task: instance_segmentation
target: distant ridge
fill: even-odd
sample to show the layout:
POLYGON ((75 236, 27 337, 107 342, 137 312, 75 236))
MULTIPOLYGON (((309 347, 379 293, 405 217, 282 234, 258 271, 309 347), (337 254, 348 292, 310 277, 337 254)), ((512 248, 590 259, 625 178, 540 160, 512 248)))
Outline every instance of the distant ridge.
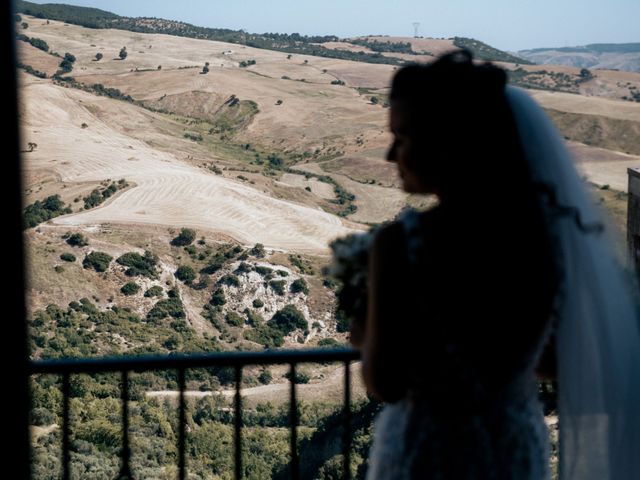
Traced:
MULTIPOLYGON (((243 31, 219 28, 198 27, 184 22, 148 17, 125 17, 100 9, 59 4, 37 4, 22 0, 16 0, 16 11, 39 18, 45 18, 74 24, 89 28, 119 29, 143 33, 158 33, 200 39, 205 39, 245 45, 252 47, 279 51, 295 54, 302 54, 370 63, 400 65, 410 62, 404 59, 382 54, 380 50, 372 53, 332 49, 324 47, 322 43, 340 41, 338 37, 333 35, 317 36, 306 36, 295 33, 290 34, 270 33, 255 34, 243 31)), ((500 61, 526 64, 532 62, 494 48, 477 40, 461 37, 454 37, 456 46, 471 49, 477 58, 490 61, 500 61)))
POLYGON ((596 43, 583 46, 544 48, 540 48, 518 51, 518 55, 540 64, 549 64, 562 65, 580 68, 605 69, 640 72, 640 43, 623 43, 619 44, 603 43, 596 43))

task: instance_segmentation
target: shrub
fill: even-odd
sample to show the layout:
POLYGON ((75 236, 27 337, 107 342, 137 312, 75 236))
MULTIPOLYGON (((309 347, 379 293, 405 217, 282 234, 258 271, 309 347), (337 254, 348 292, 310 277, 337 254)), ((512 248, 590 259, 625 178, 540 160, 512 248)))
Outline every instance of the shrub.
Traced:
POLYGON ((272 280, 269 282, 269 286, 279 295, 284 295, 285 293, 285 283, 287 283, 283 280, 272 280))
POLYGON ((272 273, 273 271, 274 270, 270 268, 265 266, 255 266, 254 270, 258 273, 263 276, 266 276, 272 273))
POLYGON ((177 279, 184 282, 185 284, 190 285, 196 277, 196 273, 192 267, 183 265, 176 270, 175 275, 177 279))
POLYGON ((24 228, 31 228, 43 222, 66 213, 71 213, 71 209, 65 206, 59 195, 54 195, 46 198, 42 201, 37 201, 25 208, 24 213, 24 228))
POLYGON ((196 236, 196 231, 192 229, 186 228, 182 228, 181 233, 170 242, 174 246, 186 246, 191 244, 195 240, 196 236))
MULTIPOLYGON (((299 384, 305 384, 309 383, 310 379, 310 375, 304 372, 302 372, 296 371, 295 376, 294 383, 299 384)), ((291 379, 291 375, 289 371, 285 374, 285 378, 290 379, 291 379)))
POLYGON ((127 59, 125 58, 129 55, 128 54, 126 50, 126 45, 124 48, 123 46, 119 53, 119 58, 122 60, 127 59))
POLYGON ((343 333, 348 332, 350 328, 349 323, 349 321, 345 314, 340 310, 338 310, 335 315, 336 321, 336 331, 339 333, 343 333))
POLYGON ((292 282, 290 286, 290 291, 293 293, 300 293, 300 292, 308 296, 309 290, 306 282, 303 278, 299 278, 292 282))
POLYGON ((128 296, 136 294, 140 289, 140 286, 138 285, 134 282, 128 282, 121 288, 121 292, 125 295, 128 296))
POLYGON ((339 342, 332 338, 323 338, 318 342, 318 346, 321 347, 336 347, 340 346, 339 342))
POLYGON ((284 338, 281 331, 266 324, 262 324, 250 329, 246 329, 242 332, 245 339, 262 345, 267 348, 281 347, 284 343, 284 338))
POLYGON ((152 286, 144 293, 144 297, 151 297, 160 296, 164 293, 162 287, 158 286, 152 286))
POLYGON ((131 277, 140 276, 144 276, 151 279, 158 278, 156 267, 158 261, 158 257, 150 251, 145 251, 144 257, 136 252, 128 252, 124 254, 117 259, 117 263, 123 266, 128 267, 124 274, 131 277))
POLYGON ((161 300, 157 302, 147 315, 147 319, 154 322, 168 317, 179 318, 185 318, 185 314, 183 305, 175 290, 171 290, 169 293, 170 298, 161 300))
POLYGON ((67 262, 74 262, 76 261, 76 257, 73 254, 69 253, 63 253, 60 255, 60 259, 67 262))
POLYGON ((54 268, 54 270, 56 273, 60 273, 64 272, 64 267, 60 265, 56 265, 54 268))
POLYGON ((253 307, 256 308, 260 308, 264 306, 264 302, 262 300, 258 299, 254 299, 252 303, 253 307))
POLYGON ((252 326, 257 326, 262 325, 265 323, 263 318, 260 314, 255 312, 250 309, 246 308, 244 312, 246 314, 247 318, 247 323, 252 326))
POLYGON ((238 274, 251 272, 254 268, 249 264, 245 262, 241 262, 237 268, 236 269, 234 273, 238 274))
POLYGON ((92 252, 85 256, 83 263, 83 267, 87 269, 93 268, 96 272, 105 272, 107 269, 113 257, 103 252, 92 252))
POLYGON ((224 285, 238 287, 241 285, 237 276, 233 274, 226 274, 217 281, 218 285, 224 285))
POLYGON ((307 329, 307 322, 303 314, 293 305, 289 304, 276 312, 270 321, 270 325, 280 331, 283 335, 287 335, 297 328, 303 329, 307 329))
POLYGON ((276 273, 281 277, 288 277, 290 273, 284 270, 277 270, 276 273))
POLYGON ((244 318, 236 312, 230 311, 225 315, 225 320, 229 325, 237 327, 240 327, 244 325, 244 318))
POLYGON ((226 302, 226 298, 224 294, 224 290, 222 288, 218 288, 218 289, 214 291, 210 300, 209 303, 214 306, 221 306, 225 304, 226 302))
POLYGON ((272 376, 271 371, 265 368, 260 373, 257 378, 260 383, 264 385, 265 385, 269 384, 272 380, 272 376))
POLYGON ((95 59, 96 61, 100 61, 103 57, 103 54, 99 52, 97 54, 96 52, 95 59))
POLYGON ((256 243, 253 248, 249 251, 249 254, 258 258, 264 258, 266 254, 265 250, 264 245, 260 243, 256 243))

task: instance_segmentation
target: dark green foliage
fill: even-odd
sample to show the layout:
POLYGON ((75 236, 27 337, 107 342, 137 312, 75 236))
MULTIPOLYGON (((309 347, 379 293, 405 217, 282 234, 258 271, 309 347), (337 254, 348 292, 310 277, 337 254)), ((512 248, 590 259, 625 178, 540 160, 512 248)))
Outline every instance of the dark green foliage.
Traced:
POLYGON ((167 317, 172 317, 177 319, 186 317, 182 302, 175 290, 170 290, 168 294, 170 298, 161 300, 157 302, 147 315, 147 321, 156 322, 167 317))
POLYGON ((156 285, 151 287, 144 293, 144 297, 149 297, 162 296, 163 292, 163 291, 162 287, 156 285))
POLYGON ((278 329, 284 336, 296 329, 307 329, 307 322, 303 314, 293 305, 289 304, 284 307, 275 313, 269 323, 272 327, 278 329))
POLYGON ((229 325, 237 327, 240 327, 244 325, 244 318, 240 315, 237 313, 232 311, 228 311, 225 317, 225 320, 229 325))
POLYGON ((115 88, 104 87, 104 85, 100 84, 92 84, 94 85, 82 88, 101 96, 105 96, 114 99, 122 100, 130 102, 133 102, 133 98, 129 95, 127 95, 115 88))
POLYGON ((277 270, 276 273, 281 277, 288 277, 290 273, 284 270, 277 270))
POLYGON ((272 280, 269 282, 269 286, 279 295, 284 295, 285 293, 285 286, 286 282, 283 280, 272 280))
POLYGON ((345 314, 341 310, 337 310, 335 315, 336 321, 336 331, 339 333, 344 333, 349 331, 350 329, 349 321, 345 314))
POLYGON ((284 162, 282 158, 279 156, 275 154, 269 154, 267 158, 270 167, 275 168, 279 168, 283 166, 284 166, 284 162))
POLYGON ((187 284, 190 285, 196 277, 196 273, 194 269, 190 266, 181 265, 176 271, 175 275, 178 280, 182 281, 187 284))
POLYGON ((214 306, 221 306, 225 304, 226 302, 226 298, 224 294, 224 290, 221 288, 219 288, 214 291, 210 300, 209 303, 214 306))
POLYGON ((95 251, 97 252, 92 252, 85 256, 83 263, 83 268, 88 269, 94 268, 93 269, 98 272, 105 272, 107 269, 113 257, 103 252, 99 252, 95 251))
POLYGON ((271 383, 273 377, 269 369, 265 368, 260 373, 257 378, 260 383, 264 385, 271 383))
POLYGON ((376 52, 387 52, 411 54, 416 54, 418 53, 412 50, 411 43, 407 42, 381 42, 376 40, 356 39, 351 39, 349 43, 366 47, 376 52))
POLYGON ((331 83, 333 85, 345 85, 345 82, 341 80, 335 79, 337 80, 332 80, 331 83))
POLYGON ((258 299, 254 299, 252 303, 253 307, 256 308, 260 308, 264 306, 264 302, 262 300, 258 299))
POLYGON ((250 60, 240 62, 239 65, 241 68, 245 68, 256 64, 256 62, 254 59, 250 59, 250 60))
POLYGON ((60 259, 67 262, 74 262, 76 261, 76 257, 73 254, 69 253, 63 253, 60 255, 60 259))
POLYGON ((125 295, 128 296, 133 295, 139 292, 140 288, 140 286, 134 282, 128 282, 121 288, 121 292, 125 295))
POLYGON ((128 252, 124 254, 117 259, 117 263, 123 266, 128 267, 124 274, 131 277, 140 276, 144 276, 151 279, 156 279, 158 275, 156 265, 157 267, 158 257, 150 251, 145 251, 144 257, 136 252, 128 252))
POLYGON ((477 40, 463 37, 454 37, 453 43, 456 47, 470 50, 476 59, 487 61, 498 61, 530 65, 533 63, 531 62, 497 49, 477 40))
MULTIPOLYGON (((310 375, 304 372, 296 371, 294 381, 294 383, 299 384, 305 384, 309 383, 310 379, 310 375)), ((285 374, 285 378, 290 379, 291 379, 291 375, 289 371, 285 374)))
POLYGON ((306 282, 303 278, 299 278, 292 282, 290 286, 290 291, 293 293, 303 293, 308 296, 309 291, 308 286, 306 282))
POLYGON ((289 261, 298 269, 300 273, 307 275, 315 275, 315 270, 312 265, 311 262, 300 255, 294 254, 289 254, 289 261))
POLYGON ((186 246, 191 244, 195 240, 196 236, 196 231, 192 229, 186 228, 182 228, 180 234, 171 241, 172 246, 186 246))
POLYGON ((58 74, 68 73, 72 71, 76 58, 75 56, 67 52, 64 57, 59 66, 59 69, 58 74))
POLYGON ((71 213, 71 209, 65 206, 59 195, 50 196, 41 201, 37 201, 25 208, 24 213, 24 227, 25 229, 34 227, 39 224, 50 219, 64 214, 71 213))
POLYGON ((254 269, 256 272, 265 277, 270 275, 273 271, 274 270, 270 268, 265 266, 255 266, 254 269))
POLYGON ((19 68, 24 69, 26 72, 39 78, 47 78, 47 74, 38 70, 34 69, 30 66, 29 65, 25 65, 19 62, 16 62, 16 67, 19 68))
POLYGON ((238 287, 241 285, 237 276, 233 274, 226 274, 219 279, 217 283, 219 285, 225 285, 229 286, 238 287))
POLYGON ((264 324, 264 320, 262 316, 260 314, 255 312, 250 309, 246 308, 244 312, 246 314, 247 318, 247 323, 252 326, 257 326, 262 325, 264 324))
POLYGON ((335 290, 339 285, 338 281, 330 277, 325 277, 323 280, 323 286, 332 290, 335 290))
POLYGON ((56 273, 60 273, 64 272, 64 267, 60 265, 56 265, 54 268, 54 270, 56 273))
POLYGON ((19 40, 24 41, 29 43, 33 46, 37 48, 46 52, 48 52, 49 48, 48 44, 44 40, 37 38, 32 37, 30 38, 24 34, 20 34, 15 37, 19 40))
POLYGON ((260 243, 256 243, 253 248, 249 251, 249 254, 258 258, 263 258, 266 254, 265 250, 264 245, 260 243))
MULTIPOLYGON (((83 198, 84 202, 84 208, 87 209, 93 208, 103 203, 106 199, 110 197, 116 192, 120 189, 125 188, 129 185, 125 181, 124 183, 118 182, 118 184, 113 182, 107 187, 100 187, 93 190, 88 196, 83 198)), ((83 128, 87 128, 87 124, 82 124, 83 128)))
POLYGON ((229 259, 222 253, 218 252, 212 257, 207 266, 202 269, 200 273, 210 274, 214 274, 219 270, 227 263, 229 259))
POLYGON ((202 135, 195 133, 193 133, 187 132, 183 134, 183 137, 194 141, 202 141, 203 139, 202 135))
POLYGON ((254 268, 249 264, 245 262, 241 262, 237 268, 234 273, 239 274, 251 272, 254 268))
POLYGON ((127 58, 128 54, 126 50, 126 47, 122 47, 122 48, 119 52, 119 56, 120 60, 124 60, 127 58))
POLYGON ((340 343, 335 340, 336 339, 330 338, 323 338, 318 342, 318 346, 321 347, 332 347, 330 348, 339 347, 340 343))
POLYGON ((284 343, 284 338, 283 334, 279 329, 271 327, 269 324, 260 324, 262 325, 257 325, 250 329, 246 329, 242 332, 245 339, 262 345, 266 348, 274 348, 282 346, 284 343))
POLYGON ((201 73, 203 74, 207 74, 209 71, 209 62, 206 62, 205 65, 204 65, 201 73))
POLYGON ((103 54, 99 52, 97 54, 96 52, 95 59, 96 61, 100 61, 103 57, 103 54))
POLYGON ((83 198, 84 202, 84 209, 88 209, 92 208, 101 204, 104 200, 99 189, 94 189, 88 196, 83 198))

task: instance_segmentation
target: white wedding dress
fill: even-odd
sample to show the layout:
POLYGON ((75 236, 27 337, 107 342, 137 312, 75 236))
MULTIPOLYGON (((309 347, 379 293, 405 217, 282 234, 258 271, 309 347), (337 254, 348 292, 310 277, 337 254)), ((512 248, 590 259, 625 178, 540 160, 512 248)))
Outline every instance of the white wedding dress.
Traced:
MULTIPOLYGON (((400 401, 385 406, 376 421, 374 442, 369 457, 368 480, 424 479, 429 480, 541 480, 550 478, 549 463, 549 436, 538 395, 534 371, 549 332, 541 336, 538 346, 521 363, 524 367, 506 386, 490 393, 471 369, 465 372, 465 363, 456 359, 456 349, 453 345, 446 349, 441 364, 446 371, 441 373, 447 385, 441 385, 428 381, 400 401)), ((409 258, 415 262, 423 246, 418 224, 418 213, 408 210, 401 218, 408 244, 409 258)))

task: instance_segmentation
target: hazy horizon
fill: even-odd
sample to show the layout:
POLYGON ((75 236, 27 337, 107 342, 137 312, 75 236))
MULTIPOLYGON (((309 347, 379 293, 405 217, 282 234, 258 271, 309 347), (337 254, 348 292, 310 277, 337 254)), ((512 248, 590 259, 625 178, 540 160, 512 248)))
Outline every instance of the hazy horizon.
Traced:
POLYGON ((163 0, 69 0, 63 1, 35 0, 38 4, 57 3, 97 8, 120 15, 136 17, 144 16, 183 21, 202 27, 241 29, 251 33, 277 32, 310 35, 335 35, 342 38, 365 35, 414 36, 414 23, 419 23, 418 36, 437 38, 459 36, 472 37, 504 50, 513 51, 537 48, 577 46, 595 43, 625 43, 640 42, 640 34, 637 20, 640 16, 640 2, 633 0, 590 1, 566 0, 562 3, 545 0, 534 2, 511 0, 491 0, 480 3, 469 0, 459 0, 455 5, 430 1, 400 0, 393 3, 393 10, 382 0, 354 0, 348 1, 326 0, 320 3, 303 4, 292 0, 273 0, 269 2, 249 0, 222 3, 203 0, 192 0, 186 4, 163 0))

